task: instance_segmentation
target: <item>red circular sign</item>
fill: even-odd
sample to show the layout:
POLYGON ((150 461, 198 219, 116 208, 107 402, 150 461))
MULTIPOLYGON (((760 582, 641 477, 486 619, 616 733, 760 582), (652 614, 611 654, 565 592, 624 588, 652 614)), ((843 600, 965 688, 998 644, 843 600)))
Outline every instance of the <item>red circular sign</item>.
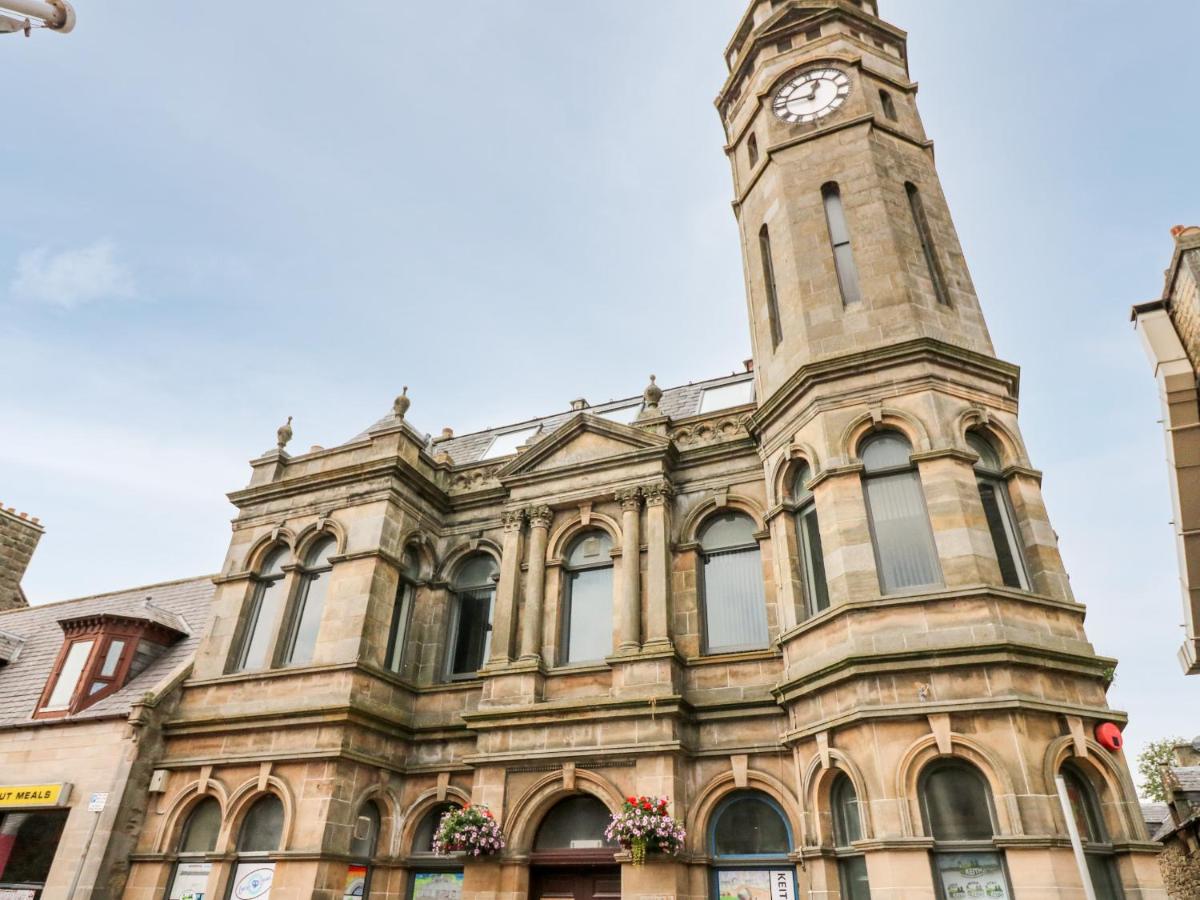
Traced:
POLYGON ((1111 751, 1116 751, 1121 749, 1123 745, 1123 737, 1118 727, 1112 723, 1102 723, 1096 727, 1095 734, 1098 742, 1105 748, 1111 751))

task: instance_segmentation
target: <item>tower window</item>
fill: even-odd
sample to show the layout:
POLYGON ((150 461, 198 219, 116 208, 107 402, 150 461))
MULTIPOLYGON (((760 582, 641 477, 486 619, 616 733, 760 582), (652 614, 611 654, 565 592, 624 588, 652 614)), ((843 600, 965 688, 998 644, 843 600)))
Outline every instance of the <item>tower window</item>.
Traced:
POLYGON ((804 587, 806 604, 810 614, 814 615, 829 607, 829 600, 821 539, 814 495, 806 483, 812 479, 812 469, 804 462, 796 473, 793 491, 793 499, 796 505, 796 524, 799 541, 799 567, 804 587))
POLYGON ((575 540, 568 553, 564 569, 564 586, 561 660, 564 664, 602 660, 613 652, 613 574, 612 539, 605 531, 588 531, 575 540))
POLYGON ((412 547, 405 549, 401 559, 401 567, 399 581, 389 629, 388 643, 386 653, 386 665, 389 670, 398 674, 402 671, 409 626, 411 621, 417 580, 419 576, 419 560, 412 547))
POLYGON ((752 134, 748 137, 747 146, 747 152, 749 166, 752 170, 759 160, 759 153, 756 135, 752 134))
POLYGON ((253 578, 254 588, 245 619, 240 647, 233 670, 238 671, 263 668, 269 665, 269 652, 276 618, 283 604, 285 596, 285 575, 284 566, 289 560, 287 547, 279 545, 266 555, 258 573, 253 578))
POLYGON ((304 565, 300 591, 295 605, 292 609, 284 658, 284 665, 305 665, 312 661, 329 586, 332 564, 329 559, 336 551, 336 540, 330 536, 321 539, 309 552, 304 565))
POLYGON ((838 873, 842 897, 846 900, 867 900, 871 897, 865 857, 861 852, 856 852, 852 845, 863 838, 859 803, 854 786, 848 775, 842 773, 837 776, 830 792, 830 808, 836 852, 838 859, 838 873))
POLYGON ((898 121, 898 116, 894 102, 890 94, 884 90, 880 90, 879 95, 882 108, 885 115, 890 121, 898 121))
POLYGON ((911 210, 937 300, 944 305, 951 305, 944 276, 936 253, 928 220, 918 188, 910 182, 905 184, 911 210))
POLYGON ((851 245, 850 237, 839 187, 835 182, 824 185, 822 191, 827 222, 842 299, 844 305, 860 302, 862 297, 851 245))
POLYGON ((791 38, 789 37, 778 41, 776 46, 777 52, 782 53, 792 49, 793 45, 791 38))
POLYGON ((701 589, 706 653, 717 653, 766 648, 769 639, 760 549, 754 534, 755 522, 743 513, 718 514, 705 525, 699 540, 702 560, 701 589))
POLYGON ((1028 590, 1029 586, 1021 548, 1019 533, 1009 499, 1007 483, 1000 472, 1002 468, 999 456, 990 443, 979 434, 972 432, 967 435, 967 444, 979 457, 975 470, 981 501, 1004 584, 1009 587, 1028 590))
POLYGON ((760 252, 763 271, 764 288, 766 296, 773 349, 778 347, 782 337, 776 282, 768 227, 765 223, 759 231, 760 252))
POLYGON ((448 645, 452 652, 448 660, 448 678, 472 678, 487 660, 491 641, 493 605, 498 573, 495 561, 488 555, 479 553, 466 560, 457 573, 453 582, 454 597, 448 645))

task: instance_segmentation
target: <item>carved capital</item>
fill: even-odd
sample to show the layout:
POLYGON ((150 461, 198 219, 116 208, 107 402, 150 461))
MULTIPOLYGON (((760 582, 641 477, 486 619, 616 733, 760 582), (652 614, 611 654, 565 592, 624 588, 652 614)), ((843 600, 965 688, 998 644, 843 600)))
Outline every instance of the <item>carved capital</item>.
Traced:
POLYGON ((640 488, 635 487, 620 490, 616 492, 615 499, 621 506, 624 511, 636 511, 640 509, 642 496, 640 488))
POLYGON ((666 504, 675 493, 674 487, 667 479, 642 486, 641 491, 647 506, 660 506, 666 504))
POLYGON ((549 528, 553 518, 553 512, 549 506, 541 505, 527 508, 525 512, 532 528, 549 528))
POLYGON ((502 512, 502 523, 505 532, 513 532, 520 531, 523 525, 526 514, 525 510, 521 509, 511 509, 502 512))

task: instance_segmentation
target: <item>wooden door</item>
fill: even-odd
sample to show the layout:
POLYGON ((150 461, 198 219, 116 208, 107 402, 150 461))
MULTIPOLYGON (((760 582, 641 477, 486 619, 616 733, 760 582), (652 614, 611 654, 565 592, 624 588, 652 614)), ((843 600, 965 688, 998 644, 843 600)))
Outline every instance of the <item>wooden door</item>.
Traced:
POLYGON ((615 867, 580 869, 535 869, 531 878, 531 900, 620 900, 621 894, 620 868, 615 867))

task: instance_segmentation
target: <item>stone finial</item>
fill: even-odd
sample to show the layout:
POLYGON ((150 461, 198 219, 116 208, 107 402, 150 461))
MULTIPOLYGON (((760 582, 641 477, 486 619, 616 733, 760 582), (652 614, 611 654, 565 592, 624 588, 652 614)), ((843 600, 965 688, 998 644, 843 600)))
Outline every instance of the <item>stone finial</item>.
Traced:
POLYGON ((663 395, 663 391, 656 383, 656 376, 651 373, 649 385, 643 390, 644 410, 658 410, 659 402, 663 395))
POLYGON ((407 411, 411 405, 411 400, 407 395, 408 386, 402 387, 402 394, 396 397, 393 403, 393 413, 396 418, 403 419, 407 411))
POLYGON ((277 429, 277 448, 282 451, 293 436, 293 430, 291 426, 294 417, 289 416, 286 422, 277 429))

